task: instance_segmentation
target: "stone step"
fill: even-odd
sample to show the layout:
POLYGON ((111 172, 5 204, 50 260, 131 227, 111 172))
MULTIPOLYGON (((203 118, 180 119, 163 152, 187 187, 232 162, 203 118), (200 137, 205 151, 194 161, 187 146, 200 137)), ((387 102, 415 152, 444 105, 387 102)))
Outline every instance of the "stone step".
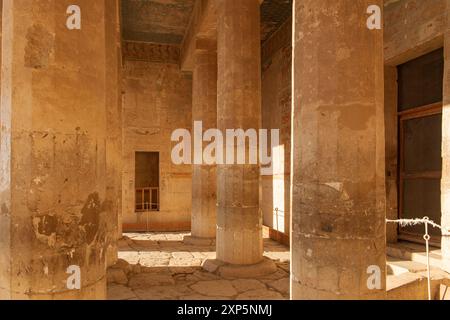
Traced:
POLYGON ((427 282, 426 278, 418 274, 408 272, 403 274, 395 275, 387 275, 387 298, 390 300, 428 300, 427 282))
MULTIPOLYGON (((389 300, 428 300, 428 282, 427 280, 428 274, 426 265, 415 261, 410 261, 391 257, 387 257, 387 295, 389 300)), ((450 275, 443 271, 435 267, 431 267, 431 291, 432 299, 435 300, 449 299, 450 291, 450 275)))
POLYGON ((419 262, 401 259, 388 256, 387 259, 387 274, 390 275, 399 275, 410 272, 415 273, 427 271, 427 267, 426 264, 423 264, 419 262))
MULTIPOLYGON (((399 242, 394 244, 388 244, 387 249, 387 254, 389 257, 402 259, 420 263, 426 265, 427 261, 426 250, 424 245, 417 244, 405 242, 399 242)), ((442 268, 441 255, 441 251, 439 248, 431 247, 430 250, 430 266, 441 269, 442 268)))

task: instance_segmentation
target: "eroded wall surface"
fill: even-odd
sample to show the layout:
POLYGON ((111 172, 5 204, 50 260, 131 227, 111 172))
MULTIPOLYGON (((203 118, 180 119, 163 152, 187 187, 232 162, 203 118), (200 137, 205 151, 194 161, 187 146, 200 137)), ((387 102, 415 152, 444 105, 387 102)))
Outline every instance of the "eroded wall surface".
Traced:
POLYGON ((171 143, 172 132, 177 129, 191 129, 192 109, 192 77, 181 72, 177 64, 130 60, 125 57, 123 75, 123 211, 123 218, 124 230, 140 230, 165 231, 190 230, 192 194, 192 170, 190 165, 175 165, 171 160, 172 147, 177 143, 171 143), (135 213, 135 152, 160 152, 160 212, 135 213))
POLYGON ((106 191, 106 125, 105 80, 109 63, 105 55, 106 32, 105 27, 110 21, 107 13, 112 1, 94 2, 83 0, 78 2, 83 9, 81 30, 70 30, 66 27, 67 5, 61 1, 22 1, 3 1, 3 23, 1 132, 0 153, 0 299, 101 299, 106 297, 105 264, 105 249, 107 226, 106 191), (80 290, 72 290, 66 282, 69 276, 66 272, 71 265, 80 269, 80 290))
MULTIPOLYGON (((261 180, 262 190, 261 206, 263 213, 264 225, 287 235, 289 234, 290 225, 290 180, 291 126, 291 92, 292 48, 291 44, 292 30, 292 22, 290 18, 273 36, 264 43, 262 50, 262 120, 264 129, 280 129, 280 145, 272 150, 274 169, 272 175, 263 175, 261 180)), ((277 234, 273 232, 271 236, 283 241, 277 234)), ((285 236, 283 242, 288 242, 285 236)))
POLYGON ((384 12, 385 26, 384 43, 385 51, 384 51, 386 63, 392 65, 400 64, 407 61, 438 48, 442 47, 444 30, 446 21, 447 10, 446 6, 447 0, 433 0, 429 1, 419 0, 392 0, 386 2, 384 12))

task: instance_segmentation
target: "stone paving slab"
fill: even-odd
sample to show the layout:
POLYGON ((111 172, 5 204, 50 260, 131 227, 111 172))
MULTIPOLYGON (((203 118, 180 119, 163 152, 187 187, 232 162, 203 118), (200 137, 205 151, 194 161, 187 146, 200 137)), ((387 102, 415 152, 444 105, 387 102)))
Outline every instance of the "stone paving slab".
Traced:
POLYGON ((128 233, 119 242, 119 262, 108 270, 108 300, 132 300, 136 299, 147 300, 256 300, 267 299, 272 300, 289 299, 289 248, 268 239, 264 239, 265 249, 264 256, 276 262, 276 272, 259 278, 245 279, 226 278, 204 271, 201 266, 205 260, 216 258, 214 245, 208 246, 197 246, 183 243, 183 238, 190 233, 128 233))

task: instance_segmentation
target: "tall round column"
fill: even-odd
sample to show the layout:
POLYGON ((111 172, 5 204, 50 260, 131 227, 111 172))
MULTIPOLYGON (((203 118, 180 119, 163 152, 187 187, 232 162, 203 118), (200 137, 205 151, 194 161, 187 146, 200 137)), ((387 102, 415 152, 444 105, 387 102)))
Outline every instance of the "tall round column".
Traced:
MULTIPOLYGON (((218 26, 218 127, 224 135, 227 129, 259 130, 261 126, 261 91, 260 0, 217 0, 218 26)), ((251 265, 261 262, 263 258, 262 223, 262 216, 259 204, 259 165, 250 165, 226 164, 218 166, 217 211, 217 259, 226 263, 238 265, 251 265)), ((247 146, 246 152, 250 151, 247 146)))
MULTIPOLYGON (((292 256, 292 298, 297 299, 369 299, 384 298, 386 285, 385 166, 383 76, 383 31, 378 29, 368 29, 368 7, 383 10, 383 0, 330 1, 298 0, 294 3, 293 110, 293 131, 292 256)), ((380 18, 382 12, 375 10, 373 18, 380 18)))
POLYGON ((1 94, 0 195, 0 299, 106 299, 106 236, 107 232, 106 157, 106 108, 105 94, 108 63, 105 48, 105 26, 116 21, 108 21, 106 10, 107 1, 78 0, 76 7, 59 0, 3 0, 3 45, 1 94), (81 17, 81 24, 75 23, 81 17))
MULTIPOLYGON (((207 42, 202 45, 198 45, 195 53, 193 79, 193 110, 192 115, 194 123, 192 128, 197 128, 199 136, 209 129, 217 129, 217 57, 216 44, 207 42)), ((186 237, 184 242, 189 242, 197 244, 212 244, 216 236, 216 218, 217 186, 216 182, 217 178, 216 165, 202 162, 201 164, 194 163, 193 168, 192 189, 193 193, 192 198, 192 213, 191 228, 192 232, 191 237, 186 237)), ((207 143, 198 142, 206 148, 207 143)), ((197 158, 202 159, 202 154, 199 154, 197 158)))

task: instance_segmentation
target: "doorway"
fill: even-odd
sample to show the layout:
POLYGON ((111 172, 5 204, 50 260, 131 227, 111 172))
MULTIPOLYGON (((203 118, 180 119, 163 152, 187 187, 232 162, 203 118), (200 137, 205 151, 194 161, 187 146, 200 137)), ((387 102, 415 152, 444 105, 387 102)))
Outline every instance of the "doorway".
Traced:
MULTIPOLYGON (((413 219, 427 216, 436 223, 441 224, 441 195, 440 188, 442 172, 442 157, 441 153, 442 137, 442 111, 444 66, 443 49, 439 49, 402 65, 398 66, 398 84, 399 90, 398 95, 399 147, 399 219, 413 219)), ((423 242, 424 227, 421 225, 414 226, 400 227, 399 232, 400 239, 418 242, 423 242)), ((440 242, 440 230, 432 228, 429 233, 437 246, 440 242)))
POLYGON ((136 212, 141 212, 160 211, 159 181, 160 179, 159 169, 160 165, 158 152, 136 152, 135 159, 135 208, 136 212))

